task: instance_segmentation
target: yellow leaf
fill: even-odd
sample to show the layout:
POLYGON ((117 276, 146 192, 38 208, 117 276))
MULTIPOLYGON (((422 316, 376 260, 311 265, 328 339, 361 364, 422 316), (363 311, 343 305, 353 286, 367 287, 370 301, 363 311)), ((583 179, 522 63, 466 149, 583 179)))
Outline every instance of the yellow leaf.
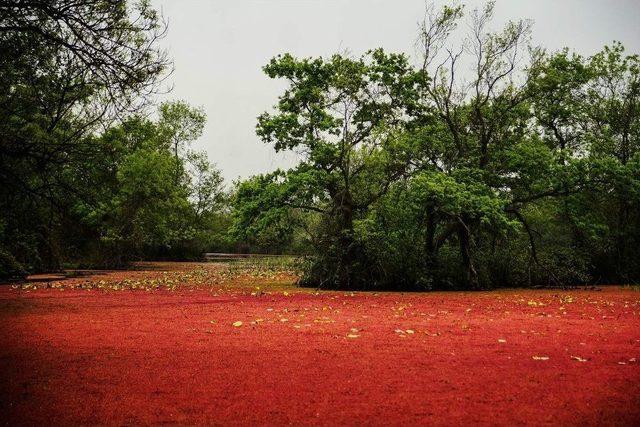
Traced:
POLYGON ((532 356, 533 360, 539 360, 544 361, 549 360, 549 357, 547 356, 532 356))
POLYGON ((237 321, 233 323, 234 328, 235 327, 239 327, 243 325, 243 322, 241 321, 237 321))

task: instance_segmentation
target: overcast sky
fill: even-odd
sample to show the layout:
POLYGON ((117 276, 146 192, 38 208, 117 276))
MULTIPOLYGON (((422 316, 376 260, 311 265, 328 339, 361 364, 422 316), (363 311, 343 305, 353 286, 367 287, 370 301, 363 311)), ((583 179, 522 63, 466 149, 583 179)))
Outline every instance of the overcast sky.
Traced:
MULTIPOLYGON (((255 135, 256 116, 273 106, 284 87, 283 83, 271 80, 262 73, 261 68, 273 56, 286 51, 298 56, 326 56, 338 51, 348 50, 356 56, 371 48, 382 47, 390 51, 413 53, 418 21, 424 13, 424 0, 274 0, 268 1, 230 0, 152 0, 169 22, 169 33, 162 43, 174 60, 175 70, 169 81, 175 89, 163 99, 181 99, 205 109, 208 119, 203 136, 194 144, 195 148, 206 150, 228 181, 291 165, 295 160, 294 155, 276 155, 272 147, 261 142, 255 135)), ((585 55, 591 54, 613 40, 621 40, 629 52, 640 53, 640 0, 497 0, 494 24, 497 28, 509 20, 528 18, 534 20, 533 35, 534 42, 553 50, 568 46, 585 55)), ((484 3, 479 1, 465 1, 466 8, 471 9, 484 3)))

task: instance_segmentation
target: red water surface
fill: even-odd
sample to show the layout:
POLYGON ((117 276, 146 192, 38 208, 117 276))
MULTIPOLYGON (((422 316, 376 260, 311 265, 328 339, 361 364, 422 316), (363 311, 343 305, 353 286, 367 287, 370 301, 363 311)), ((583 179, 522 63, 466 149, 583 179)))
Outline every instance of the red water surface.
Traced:
POLYGON ((4 425, 155 424, 260 425, 639 425, 640 417, 640 291, 610 287, 599 291, 506 291, 463 293, 390 294, 280 291, 262 296, 241 290, 116 291, 47 289, 30 291, 0 285, 0 419, 4 425))

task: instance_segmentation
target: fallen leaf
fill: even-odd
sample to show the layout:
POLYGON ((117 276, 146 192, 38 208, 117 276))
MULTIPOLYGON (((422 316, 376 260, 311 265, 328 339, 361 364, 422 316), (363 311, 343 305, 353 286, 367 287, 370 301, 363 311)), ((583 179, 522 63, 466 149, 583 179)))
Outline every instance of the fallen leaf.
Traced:
POLYGON ((498 342, 501 343, 506 343, 506 340, 504 339, 498 339, 498 342))
POLYGON ((244 324, 243 323, 242 321, 237 321, 233 323, 233 326, 236 327, 240 327, 244 324))
POLYGON ((532 356, 532 359, 535 360, 539 360, 544 361, 549 360, 549 357, 547 356, 532 356))
POLYGON ((585 359, 578 356, 571 356, 571 359, 574 360, 581 362, 585 362, 589 360, 587 359, 585 359))

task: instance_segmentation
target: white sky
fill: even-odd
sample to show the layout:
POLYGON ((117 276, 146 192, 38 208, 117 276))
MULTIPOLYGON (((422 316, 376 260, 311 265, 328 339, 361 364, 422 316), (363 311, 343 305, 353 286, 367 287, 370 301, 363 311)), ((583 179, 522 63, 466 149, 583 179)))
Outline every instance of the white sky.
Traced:
MULTIPOLYGON (((417 24, 424 12, 424 0, 152 0, 152 4, 161 11, 169 23, 169 33, 162 43, 174 60, 175 70, 169 81, 175 89, 164 99, 183 99, 192 105, 204 107, 208 118, 203 136, 194 143, 194 148, 206 150, 228 181, 292 165, 295 160, 294 154, 283 155, 275 153, 272 147, 261 142, 255 134, 256 116, 273 106, 285 86, 265 76, 260 68, 278 53, 289 52, 297 56, 327 56, 338 51, 347 50, 358 56, 370 48, 382 47, 390 51, 412 54, 417 33, 417 24)), ((552 50, 567 46, 584 55, 592 54, 615 39, 623 42, 629 52, 640 53, 640 0, 497 0, 494 24, 497 28, 509 20, 525 18, 534 20, 533 35, 534 42, 552 50)), ((465 1, 467 10, 484 4, 480 1, 465 1)))

